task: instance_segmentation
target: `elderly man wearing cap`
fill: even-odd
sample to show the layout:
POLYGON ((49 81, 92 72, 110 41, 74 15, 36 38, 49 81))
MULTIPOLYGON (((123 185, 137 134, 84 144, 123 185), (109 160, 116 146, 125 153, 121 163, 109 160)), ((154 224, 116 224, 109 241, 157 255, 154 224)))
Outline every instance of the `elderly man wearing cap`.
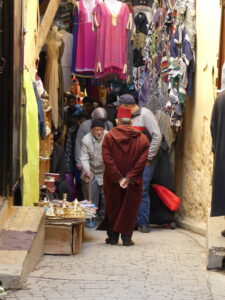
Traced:
POLYGON ((150 232, 149 224, 150 222, 150 202, 149 191, 150 183, 152 179, 155 166, 155 159, 161 143, 162 138, 160 130, 157 122, 154 115, 149 109, 140 107, 137 105, 133 96, 129 94, 125 94, 120 96, 117 102, 114 102, 114 105, 117 106, 130 109, 132 114, 131 120, 132 126, 136 129, 140 131, 146 132, 150 137, 151 143, 149 149, 148 157, 148 161, 146 164, 143 175, 143 190, 142 197, 137 217, 137 222, 138 228, 140 232, 146 233, 150 232))
MULTIPOLYGON (((99 216, 104 216, 104 204, 103 181, 104 165, 102 157, 102 145, 104 137, 107 132, 104 128, 105 128, 105 124, 102 120, 98 119, 92 121, 91 132, 85 135, 82 141, 81 155, 82 173, 81 173, 83 192, 85 199, 92 200, 95 206, 99 208, 97 212, 99 216)), ((97 224, 93 223, 88 227, 93 227, 97 224)))
POLYGON ((104 221, 100 226, 99 229, 107 229, 108 238, 107 238, 105 243, 114 245, 118 243, 120 233, 124 246, 130 246, 134 244, 131 238, 137 213, 141 198, 142 190, 142 176, 145 165, 147 161, 149 146, 149 141, 143 134, 131 126, 131 114, 130 109, 124 108, 119 108, 117 116, 117 127, 113 128, 105 137, 102 148, 103 161, 105 165, 104 180, 105 205, 106 209, 106 217, 104 221))
POLYGON ((82 142, 83 137, 91 131, 92 120, 95 120, 99 120, 99 119, 103 121, 105 126, 105 128, 108 132, 113 126, 113 124, 109 121, 107 121, 107 113, 105 109, 101 107, 97 107, 93 112, 91 116, 91 118, 93 119, 84 121, 80 127, 79 127, 76 138, 75 147, 75 154, 76 166, 79 171, 81 171, 82 167, 80 159, 82 142))

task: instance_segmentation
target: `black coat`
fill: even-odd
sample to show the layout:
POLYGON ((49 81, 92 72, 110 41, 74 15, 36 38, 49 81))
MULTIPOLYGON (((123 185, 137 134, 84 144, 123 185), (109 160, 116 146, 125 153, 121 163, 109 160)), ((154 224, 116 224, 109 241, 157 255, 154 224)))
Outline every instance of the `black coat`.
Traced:
POLYGON ((157 156, 156 164, 152 182, 163 186, 172 191, 174 191, 174 186, 173 182, 174 180, 173 171, 170 160, 169 146, 164 136, 163 135, 162 140, 157 156))
POLYGON ((162 201, 158 196, 154 189, 152 187, 150 190, 150 200, 151 198, 150 205, 150 223, 153 224, 159 225, 168 224, 174 222, 175 222, 174 213, 174 212, 169 209, 162 201))
MULTIPOLYGON (((152 182, 163 186, 172 191, 174 191, 173 178, 173 172, 170 161, 169 147, 167 142, 163 136, 160 148, 158 152, 157 157, 155 169, 153 177, 152 182)), ((174 212, 169 209, 162 201, 158 196, 154 189, 150 187, 150 197, 151 201, 150 210, 150 223, 159 225, 166 224, 173 222, 175 223, 174 212)))
POLYGON ((212 150, 214 154, 213 181, 212 179, 212 195, 211 212, 211 216, 225 216, 225 90, 219 94, 214 104, 211 120, 211 124, 212 146, 212 150))

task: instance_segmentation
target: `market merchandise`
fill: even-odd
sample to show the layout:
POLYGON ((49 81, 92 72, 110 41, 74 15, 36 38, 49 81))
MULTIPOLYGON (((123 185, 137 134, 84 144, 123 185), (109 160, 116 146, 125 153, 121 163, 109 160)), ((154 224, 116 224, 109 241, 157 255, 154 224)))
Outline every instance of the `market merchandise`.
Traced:
POLYGON ((126 79, 127 67, 127 55, 126 51, 127 39, 127 31, 129 27, 130 17, 130 13, 127 5, 118 1, 111 1, 107 0, 107 1, 99 3, 96 8, 95 19, 95 25, 97 28, 97 37, 96 62, 95 77, 102 77, 108 73, 116 73, 122 79, 126 79))
POLYGON ((86 72, 94 72, 95 68, 95 61, 96 41, 97 35, 96 37, 96 32, 92 30, 93 22, 93 12, 98 2, 95 0, 87 1, 89 0, 80 0, 78 8, 78 31, 76 43, 76 57, 75 66, 73 66, 74 71, 79 73, 86 72))
MULTIPOLYGON (((46 139, 44 139, 44 131, 40 131, 42 142, 40 157, 45 158, 46 162, 41 173, 43 182, 43 174, 50 170, 47 160, 51 157, 52 149, 50 143, 53 134, 52 130, 59 132, 66 145, 60 145, 61 149, 65 149, 65 155, 62 161, 66 166, 61 175, 63 179, 70 175, 70 182, 74 185, 78 185, 80 178, 79 170, 80 166, 79 149, 74 146, 74 140, 81 144, 81 132, 86 126, 89 133, 91 120, 86 120, 82 126, 78 117, 86 105, 82 106, 84 97, 88 96, 92 99, 93 107, 104 106, 108 95, 113 92, 116 97, 126 94, 132 94, 135 102, 140 106, 143 111, 150 111, 156 116, 161 132, 169 144, 171 161, 174 157, 174 143, 177 131, 182 130, 183 116, 187 99, 192 96, 195 67, 195 0, 142 0, 126 1, 108 0, 104 1, 92 0, 79 0, 72 3, 62 0, 51 29, 47 38, 45 47, 41 52, 47 54, 46 67, 42 66, 45 71, 45 77, 43 89, 48 92, 50 105, 53 109, 49 112, 44 111, 44 120, 39 120, 46 130, 46 139), (74 104, 68 104, 64 92, 73 94, 74 104), (75 163, 78 169, 74 169, 75 163), (46 141, 47 147, 43 146, 46 141)), ((115 113, 115 108, 113 104, 108 111, 115 113)), ((42 107, 46 105, 43 100, 42 107)), ((112 124, 105 129, 110 129, 112 124)), ((84 199, 81 195, 78 199, 84 199)))
POLYGON ((59 63, 58 63, 60 47, 62 46, 63 38, 63 36, 58 32, 58 28, 57 26, 53 26, 53 28, 48 37, 46 43, 47 60, 47 64, 45 74, 45 83, 44 81, 45 88, 49 95, 49 100, 51 105, 53 109, 53 123, 56 128, 58 127, 58 101, 59 97, 58 93, 59 85, 59 63))

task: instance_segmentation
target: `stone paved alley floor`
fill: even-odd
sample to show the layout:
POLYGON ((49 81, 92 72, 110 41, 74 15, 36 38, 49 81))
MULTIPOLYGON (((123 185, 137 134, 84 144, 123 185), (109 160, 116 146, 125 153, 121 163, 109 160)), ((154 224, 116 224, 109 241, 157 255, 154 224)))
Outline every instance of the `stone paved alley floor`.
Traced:
POLYGON ((74 256, 44 256, 36 270, 30 274, 24 289, 16 292, 10 291, 6 299, 30 300, 51 299, 57 300, 88 299, 118 299, 183 300, 220 300, 225 299, 225 275, 206 270, 205 245, 204 238, 181 229, 172 230, 168 229, 154 229, 148 234, 134 233, 133 239, 136 244, 132 247, 125 247, 121 245, 113 246, 104 244, 105 233, 90 229, 86 229, 86 237, 81 254, 74 256))

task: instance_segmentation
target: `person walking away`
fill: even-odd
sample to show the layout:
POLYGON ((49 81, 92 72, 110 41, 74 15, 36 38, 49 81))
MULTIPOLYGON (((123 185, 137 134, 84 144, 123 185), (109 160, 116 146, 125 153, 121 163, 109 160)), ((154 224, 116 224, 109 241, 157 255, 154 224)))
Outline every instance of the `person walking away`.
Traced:
POLYGON ((119 235, 120 233, 124 246, 130 246, 135 244, 131 239, 135 221, 142 194, 143 172, 145 166, 148 158, 149 142, 147 138, 142 133, 131 126, 131 111, 127 108, 119 108, 117 118, 117 122, 118 126, 112 129, 107 133, 103 142, 102 150, 103 160, 105 165, 104 180, 104 189, 105 199, 106 217, 98 229, 102 229, 106 226, 108 238, 106 239, 106 243, 114 245, 118 243, 119 235))
MULTIPOLYGON (((222 91, 218 96, 214 103, 211 120, 211 125, 212 147, 212 151, 214 155, 213 177, 212 184, 212 190, 211 211, 211 217, 225 216, 225 187, 224 183, 225 173, 225 142, 224 144, 225 136, 225 91, 222 91)), ((225 237, 225 229, 221 233, 222 236, 225 237)))
POLYGON ((107 120, 111 122, 114 125, 112 126, 116 126, 116 122, 117 110, 115 106, 112 104, 117 101, 117 94, 113 92, 107 95, 106 104, 104 107, 106 109, 107 115, 107 120))
MULTIPOLYGON (((81 175, 83 182, 82 182, 84 198, 92 201, 98 209, 97 213, 99 217, 104 216, 105 212, 104 204, 103 181, 104 165, 102 157, 102 145, 104 137, 107 132, 104 128, 106 126, 102 120, 93 120, 91 127, 91 132, 84 136, 82 142, 81 155, 82 173, 81 175)), ((96 222, 91 222, 93 223, 88 223, 90 228, 96 226, 96 222)))
POLYGON ((149 189, 150 185, 153 175, 155 167, 157 153, 159 149, 161 143, 162 137, 159 127, 154 115, 151 111, 146 108, 140 107, 137 105, 133 96, 129 94, 124 94, 119 97, 118 101, 113 105, 125 108, 130 108, 132 117, 131 120, 132 126, 136 129, 140 131, 145 131, 149 134, 151 142, 149 149, 148 160, 144 169, 143 178, 143 188, 142 197, 138 213, 136 222, 138 226, 138 230, 143 233, 147 233, 151 231, 149 226, 150 222, 150 204, 149 189))

